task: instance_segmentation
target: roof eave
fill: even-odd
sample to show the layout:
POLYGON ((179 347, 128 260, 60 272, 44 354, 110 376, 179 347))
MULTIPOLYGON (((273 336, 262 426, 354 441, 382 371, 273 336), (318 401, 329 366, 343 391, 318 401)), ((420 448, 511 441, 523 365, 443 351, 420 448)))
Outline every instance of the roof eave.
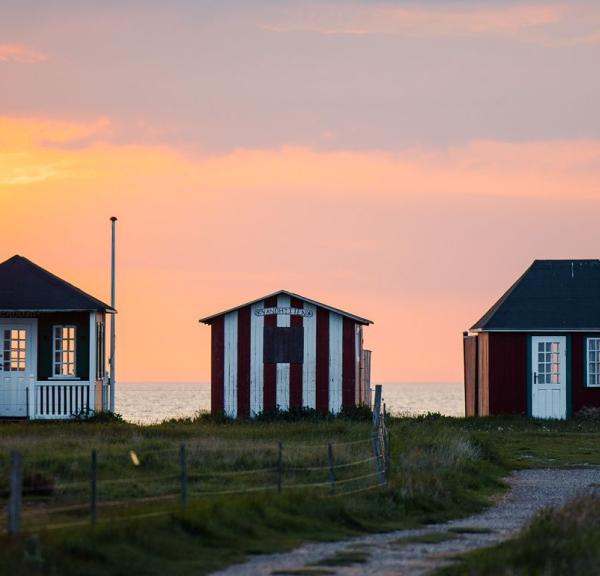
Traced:
POLYGON ((71 308, 67 309, 63 308, 25 308, 13 309, 15 308, 6 309, 0 308, 0 313, 31 313, 36 312, 40 313, 69 312, 105 312, 111 314, 118 314, 117 310, 110 307, 102 308, 71 308))
POLYGON ((320 307, 349 318, 355 321, 356 323, 367 326, 375 323, 368 319, 360 317, 342 310, 327 305, 286 290, 280 290, 275 292, 251 301, 201 319, 198 322, 210 325, 214 319, 240 309, 282 294, 285 294, 298 299, 305 301, 314 305, 320 307))
POLYGON ((478 333, 489 333, 493 332, 498 333, 585 333, 600 332, 600 327, 572 328, 563 328, 565 327, 558 328, 554 327, 542 328, 524 328, 485 328, 469 329, 469 332, 478 333))

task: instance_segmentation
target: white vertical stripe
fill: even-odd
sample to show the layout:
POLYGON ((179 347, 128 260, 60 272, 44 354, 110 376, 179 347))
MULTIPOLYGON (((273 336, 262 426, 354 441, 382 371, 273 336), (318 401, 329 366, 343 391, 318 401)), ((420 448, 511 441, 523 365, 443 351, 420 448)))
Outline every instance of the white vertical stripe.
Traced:
POLYGON ((304 332, 304 346, 302 392, 302 401, 304 407, 316 409, 316 332, 317 310, 316 306, 310 303, 304 302, 304 310, 312 312, 312 316, 305 316, 303 320, 304 332))
POLYGON ((361 340, 360 335, 361 333, 359 324, 354 324, 355 338, 355 359, 354 363, 355 377, 355 404, 358 405, 364 403, 361 392, 360 379, 360 360, 361 356, 360 347, 361 349, 360 340, 361 340))
POLYGON ((342 371, 343 349, 343 317, 330 311, 329 316, 329 411, 335 414, 341 412, 342 402, 342 371))
POLYGON ((264 407, 264 346, 264 316, 257 316, 255 311, 264 308, 264 301, 253 305, 251 311, 251 339, 250 362, 250 416, 253 417, 261 413, 264 407))
POLYGON ((235 418, 237 415, 237 388, 238 332, 238 312, 234 311, 226 315, 224 319, 224 411, 227 416, 235 418))
MULTIPOLYGON (((280 315, 277 315, 277 327, 290 327, 291 323, 291 316, 288 314, 284 314, 280 315)), ((278 307, 291 307, 290 299, 291 301, 290 296, 285 294, 278 295, 277 304, 278 307)))
MULTIPOLYGON (((90 312, 89 329, 90 330, 89 337, 89 377, 90 401, 93 411, 100 410, 101 406, 96 406, 96 391, 97 369, 97 341, 96 312, 90 312)), ((66 412, 69 414, 72 412, 66 412)))
MULTIPOLYGON (((276 369, 276 405, 282 410, 289 410, 290 388, 290 363, 278 363, 276 369)), ((277 327, 290 327, 291 323, 291 316, 287 314, 285 315, 277 315, 277 327)), ((277 307, 290 307, 290 295, 280 294, 277 299, 277 307)))

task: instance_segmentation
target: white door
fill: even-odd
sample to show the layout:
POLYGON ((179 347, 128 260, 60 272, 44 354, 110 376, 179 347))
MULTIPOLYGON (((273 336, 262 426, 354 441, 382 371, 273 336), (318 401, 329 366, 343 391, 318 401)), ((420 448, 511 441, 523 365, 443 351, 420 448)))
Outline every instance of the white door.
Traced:
POLYGON ((532 416, 539 418, 565 419, 567 415, 566 368, 566 336, 547 336, 539 337, 532 337, 532 416))
POLYGON ((28 417, 27 396, 27 388, 33 385, 34 377, 33 338, 33 327, 31 323, 18 321, 0 322, 0 344, 2 352, 0 359, 0 417, 28 417))

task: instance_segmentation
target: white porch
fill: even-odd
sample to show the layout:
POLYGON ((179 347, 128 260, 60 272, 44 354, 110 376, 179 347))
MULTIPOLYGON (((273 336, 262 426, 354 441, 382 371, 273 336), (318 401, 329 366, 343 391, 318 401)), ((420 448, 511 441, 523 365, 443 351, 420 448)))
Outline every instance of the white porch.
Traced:
POLYGON ((105 410, 107 406, 108 392, 107 377, 98 373, 100 354, 97 347, 98 341, 97 316, 96 311, 89 313, 89 367, 84 374, 77 374, 72 377, 64 377, 60 376, 38 379, 38 319, 34 317, 17 316, 0 318, 0 340, 2 344, 2 354, 0 370, 0 418, 55 419, 64 420, 91 416, 97 411, 105 410))
POLYGON ((26 416, 33 419, 68 419, 93 415, 95 411, 95 398, 96 386, 95 382, 83 382, 79 381, 75 383, 67 382, 36 382, 32 391, 28 389, 28 404, 31 408, 26 416))

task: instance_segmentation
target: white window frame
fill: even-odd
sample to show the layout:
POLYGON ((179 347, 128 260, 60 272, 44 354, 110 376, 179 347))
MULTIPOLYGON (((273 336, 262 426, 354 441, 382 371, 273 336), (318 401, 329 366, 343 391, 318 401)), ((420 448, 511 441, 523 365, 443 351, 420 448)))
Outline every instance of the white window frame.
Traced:
POLYGON ((1 333, 2 337, 2 351, 0 371, 7 373, 14 373, 25 372, 27 369, 28 357, 29 353, 27 344, 28 336, 28 330, 21 327, 10 327, 3 328, 1 333), (9 356, 8 360, 3 356, 8 352, 9 356), (13 332, 17 332, 16 340, 13 337, 13 332), (5 363, 9 365, 8 369, 4 368, 5 363), (9 348, 5 349, 7 341, 9 344, 9 348), (6 332, 10 333, 8 338, 6 338, 6 332), (13 343, 16 343, 16 347, 13 347, 13 343))
MULTIPOLYGON (((51 380, 80 380, 77 376, 77 326, 70 324, 68 325, 53 325, 52 330, 53 351, 52 354, 52 373, 51 380), (57 350, 57 343, 56 330, 61 329, 61 334, 64 329, 73 329, 73 375, 66 375, 62 374, 62 368, 64 364, 62 356, 65 351, 62 347, 62 343, 66 340, 61 336, 61 351, 57 350), (61 360, 56 361, 56 355, 59 351, 61 355, 61 360), (58 367, 59 373, 56 372, 58 367)), ((71 362, 67 362, 67 366, 71 364, 71 362)), ((67 341, 71 341, 70 337, 67 341)), ((68 354, 69 350, 66 351, 68 354)))
POLYGON ((593 388, 600 388, 600 336, 586 338, 585 368, 586 380, 586 387, 593 388), (596 353, 596 358, 593 362, 595 365, 595 371, 590 371, 590 365, 592 362, 591 357, 591 353, 596 353), (596 376, 597 384, 590 384, 591 376, 596 376), (595 346, 593 350, 590 349, 590 343, 595 341, 595 346))

